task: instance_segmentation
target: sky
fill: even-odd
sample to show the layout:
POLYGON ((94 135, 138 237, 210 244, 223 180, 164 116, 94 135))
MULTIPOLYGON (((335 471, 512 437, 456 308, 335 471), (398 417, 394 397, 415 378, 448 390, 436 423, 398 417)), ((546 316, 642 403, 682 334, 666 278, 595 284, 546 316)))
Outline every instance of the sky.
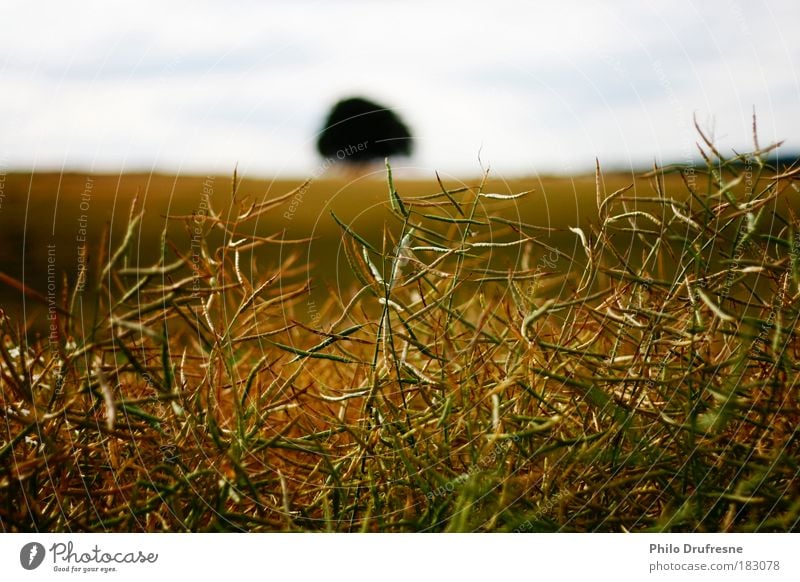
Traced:
POLYGON ((240 174, 282 177, 313 175, 324 165, 313 147, 329 108, 340 98, 361 94, 397 111, 416 135, 416 154, 397 163, 411 171, 449 175, 478 174, 484 166, 504 176, 587 171, 598 157, 604 167, 627 167, 696 159, 694 117, 724 151, 752 149, 752 114, 756 111, 761 145, 784 139, 787 149, 800 150, 800 4, 795 0, 650 0, 527 2, 318 1, 298 0, 208 2, 199 0, 117 2, 105 0, 80 2, 3 0, 0 15, 0 169, 229 173, 237 163, 240 174))

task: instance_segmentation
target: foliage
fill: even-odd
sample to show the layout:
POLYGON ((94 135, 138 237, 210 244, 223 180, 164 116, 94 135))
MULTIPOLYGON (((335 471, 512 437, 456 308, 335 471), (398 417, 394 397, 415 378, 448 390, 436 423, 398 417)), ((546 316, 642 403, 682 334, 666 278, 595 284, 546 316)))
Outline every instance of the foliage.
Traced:
MULTIPOLYGON (((0 522, 4 531, 794 531, 800 518, 798 427, 800 232, 786 198, 797 196, 798 168, 779 171, 764 164, 765 150, 726 159, 706 141, 706 167, 654 168, 654 196, 631 195, 626 189, 606 193, 598 165, 596 222, 592 228, 572 227, 573 249, 549 245, 551 230, 500 217, 492 210, 531 193, 501 194, 486 191, 484 185, 454 189, 433 186, 426 196, 404 197, 388 175, 387 225, 383 245, 372 244, 340 218, 342 249, 361 289, 344 300, 332 296, 312 323, 303 322, 296 309, 308 291, 305 269, 291 252, 262 267, 253 251, 266 244, 301 250, 308 241, 252 235, 257 218, 286 204, 295 193, 259 202, 236 198, 236 182, 226 211, 209 206, 200 238, 184 249, 163 236, 161 259, 154 265, 132 267, 134 238, 143 211, 135 201, 122 245, 100 258, 92 280, 99 290, 96 321, 82 322, 73 290, 52 311, 55 336, 34 342, 5 317, 0 352, 4 435, 0 447, 0 522), (664 191, 663 177, 680 172, 689 196, 664 191)), ((173 217, 193 228, 195 217, 173 217)))

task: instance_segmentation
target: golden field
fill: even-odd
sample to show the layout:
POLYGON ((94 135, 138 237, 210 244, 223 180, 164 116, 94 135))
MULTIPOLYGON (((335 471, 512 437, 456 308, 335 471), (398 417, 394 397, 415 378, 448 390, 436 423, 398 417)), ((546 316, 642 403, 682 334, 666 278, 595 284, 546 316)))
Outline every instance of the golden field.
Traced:
MULTIPOLYGON (((158 258, 165 227, 176 245, 191 243, 192 233, 183 220, 171 220, 167 217, 185 217, 202 210, 204 183, 211 184, 213 203, 227 209, 232 197, 232 175, 210 177, 151 174, 95 175, 77 173, 7 174, 0 212, 0 271, 44 294, 47 281, 48 245, 55 245, 55 257, 59 279, 66 277, 70 285, 75 283, 82 266, 81 247, 89 249, 85 266, 90 267, 104 243, 110 249, 122 239, 134 196, 146 212, 136 232, 131 263, 148 264, 158 258)), ((248 234, 266 235, 282 232, 286 239, 314 238, 305 248, 283 248, 300 254, 299 260, 308 265, 313 284, 312 301, 318 302, 333 293, 347 292, 354 279, 340 251, 341 229, 330 216, 331 211, 377 245, 381 240, 383 229, 391 220, 385 208, 387 190, 383 170, 358 177, 335 176, 316 180, 279 210, 260 216, 248 234)), ((542 237, 575 247, 575 237, 567 230, 569 226, 587 226, 596 221, 595 176, 518 178, 511 180, 488 179, 485 191, 509 194, 530 190, 530 196, 497 206, 501 217, 554 230, 542 237)), ((300 187, 305 180, 244 179, 238 182, 237 197, 246 203, 256 203, 279 197, 300 187)), ((604 175, 605 187, 610 191, 632 185, 631 195, 653 196, 652 182, 631 174, 604 175)), ((398 181, 398 188, 404 196, 414 197, 437 193, 438 183, 434 178, 398 181)), ((1 287, 0 298, 6 311, 21 314, 21 295, 17 289, 1 287)), ((685 189, 679 176, 669 176, 665 185, 679 197, 685 189)), ((479 185, 481 176, 468 179, 445 181, 448 188, 479 185)), ((261 249, 256 256, 267 258, 281 254, 281 246, 273 244, 261 249)), ((42 302, 28 302, 29 318, 34 323, 43 310, 42 302)), ((518 257, 511 255, 506 262, 509 267, 518 257)))
POLYGON ((800 224, 797 220, 799 170, 768 168, 757 155, 638 177, 623 175, 503 180, 392 180, 391 174, 318 180, 311 184, 219 177, 6 175, 0 212, 3 234, 0 375, 4 432, 0 438, 0 528, 4 531, 502 531, 796 531, 800 523, 800 398, 800 224))

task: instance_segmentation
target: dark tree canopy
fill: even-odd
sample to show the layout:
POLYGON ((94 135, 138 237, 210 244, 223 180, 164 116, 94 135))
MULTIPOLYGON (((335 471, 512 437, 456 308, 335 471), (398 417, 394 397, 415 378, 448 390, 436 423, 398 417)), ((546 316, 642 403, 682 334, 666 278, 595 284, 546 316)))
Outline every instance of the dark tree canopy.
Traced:
POLYGON ((410 131, 403 121, 392 111, 376 103, 359 97, 343 99, 335 104, 328 116, 318 139, 317 148, 322 156, 355 165, 383 159, 395 155, 410 155, 413 147, 410 131))

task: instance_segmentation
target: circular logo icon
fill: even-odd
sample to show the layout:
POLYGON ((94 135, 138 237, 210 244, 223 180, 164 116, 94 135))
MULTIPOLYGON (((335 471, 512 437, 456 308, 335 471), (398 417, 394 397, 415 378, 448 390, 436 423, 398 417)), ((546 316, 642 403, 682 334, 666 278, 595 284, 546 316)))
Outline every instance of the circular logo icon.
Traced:
POLYGON ((33 570, 41 565, 45 557, 45 549, 43 545, 37 542, 30 542, 23 546, 20 552, 20 562, 23 568, 27 570, 33 570))

